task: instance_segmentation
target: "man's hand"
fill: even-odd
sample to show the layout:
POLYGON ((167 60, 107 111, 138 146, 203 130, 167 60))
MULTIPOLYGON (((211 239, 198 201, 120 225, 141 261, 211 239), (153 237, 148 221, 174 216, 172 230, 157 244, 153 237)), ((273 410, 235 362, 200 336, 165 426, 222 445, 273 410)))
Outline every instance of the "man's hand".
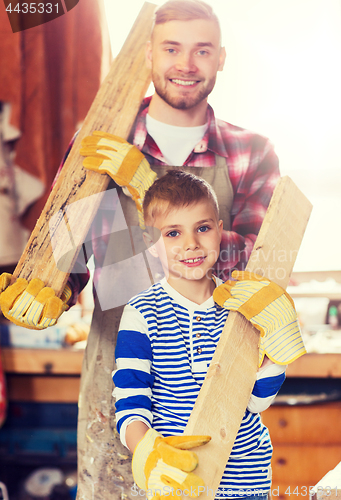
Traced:
POLYGON ((85 157, 83 164, 84 167, 102 174, 106 172, 119 186, 123 187, 124 193, 133 198, 135 202, 138 212, 140 224, 144 227, 142 212, 142 205, 145 192, 152 184, 156 178, 156 173, 152 171, 148 162, 141 151, 121 138, 108 133, 98 131, 94 131, 92 136, 85 137, 82 141, 82 146, 79 154, 85 157))
POLYGON ((189 449, 208 443, 212 439, 208 436, 171 436, 165 438, 153 429, 149 429, 140 442, 136 446, 133 456, 132 466, 133 476, 136 483, 140 488, 145 490, 147 499, 152 499, 163 500, 172 497, 172 489, 174 489, 174 496, 178 496, 178 491, 180 490, 191 497, 196 498, 204 489, 204 484, 203 480, 192 472, 198 466, 198 456, 189 449))
POLYGON ((62 313, 68 309, 67 303, 71 296, 71 290, 67 284, 60 299, 55 294, 52 288, 45 286, 44 282, 37 278, 28 281, 22 278, 18 278, 14 284, 10 285, 12 275, 5 273, 0 276, 0 305, 3 315, 15 324, 31 329, 43 329, 55 324, 62 313))
POLYGON ((256 274, 244 271, 233 271, 232 276, 237 281, 227 281, 214 290, 213 297, 217 304, 227 309, 239 312, 257 328, 261 333, 259 357, 259 366, 261 366, 265 353, 274 363, 285 365, 292 362, 306 352, 301 335, 298 319, 293 300, 285 290, 275 283, 256 274))

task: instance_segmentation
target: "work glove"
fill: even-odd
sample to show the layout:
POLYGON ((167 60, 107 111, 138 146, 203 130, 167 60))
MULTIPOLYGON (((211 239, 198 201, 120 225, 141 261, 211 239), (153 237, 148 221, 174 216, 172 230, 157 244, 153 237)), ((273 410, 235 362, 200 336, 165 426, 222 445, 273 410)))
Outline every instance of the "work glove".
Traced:
POLYGON ((232 276, 236 281, 229 280, 216 288, 213 293, 213 298, 218 305, 227 309, 239 312, 255 327, 260 331, 259 366, 261 366, 265 354, 276 364, 287 365, 306 353, 293 300, 287 292, 280 286, 264 277, 245 271, 233 271, 232 276))
POLYGON ((45 283, 37 277, 29 281, 19 277, 14 284, 10 285, 12 275, 4 272, 0 277, 0 305, 3 315, 12 322, 17 325, 32 329, 40 330, 46 328, 55 324, 62 313, 69 308, 67 304, 72 294, 70 287, 66 285, 61 297, 57 297, 53 289, 49 287, 45 287, 45 283))
POLYGON ((156 178, 156 173, 152 171, 148 162, 141 151, 121 138, 111 134, 95 130, 91 136, 86 137, 82 140, 80 154, 85 157, 82 164, 86 168, 102 174, 106 172, 118 185, 122 187, 125 194, 133 198, 138 211, 139 225, 145 229, 142 206, 144 197, 146 191, 153 183, 156 178))
POLYGON ((138 487, 146 491, 146 499, 164 500, 175 495, 178 499, 179 490, 193 498, 197 498, 204 489, 204 484, 203 480, 192 472, 198 465, 198 456, 189 449, 208 443, 212 439, 208 436, 176 436, 164 437, 159 433, 153 429, 149 429, 142 439, 137 445, 134 452, 132 462, 132 469, 134 480, 138 487))

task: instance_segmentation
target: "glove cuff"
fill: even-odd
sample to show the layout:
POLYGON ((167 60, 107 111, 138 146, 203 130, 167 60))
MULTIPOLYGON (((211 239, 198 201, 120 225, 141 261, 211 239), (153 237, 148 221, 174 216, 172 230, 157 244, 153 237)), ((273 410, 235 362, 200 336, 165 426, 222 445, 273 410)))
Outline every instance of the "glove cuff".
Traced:
POLYGON ((61 299, 66 305, 70 299, 72 295, 72 291, 69 285, 67 284, 66 284, 61 296, 61 299))
POLYGON ((144 471, 146 462, 150 454, 154 448, 154 444, 156 439, 160 437, 162 438, 162 435, 156 431, 154 429, 150 428, 136 446, 133 454, 132 463, 132 471, 134 480, 138 487, 146 491, 147 487, 145 473, 144 471))

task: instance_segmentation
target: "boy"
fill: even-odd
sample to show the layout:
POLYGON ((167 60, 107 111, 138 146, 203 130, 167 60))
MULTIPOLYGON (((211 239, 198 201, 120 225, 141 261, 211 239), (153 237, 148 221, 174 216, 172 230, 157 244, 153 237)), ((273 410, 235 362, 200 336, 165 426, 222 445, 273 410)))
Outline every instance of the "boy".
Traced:
MULTIPOLYGON (((133 474, 136 484, 147 491, 147 498, 153 497, 156 492, 168 496, 173 486, 175 495, 180 490, 196 497, 200 479, 191 472, 196 465, 196 459, 192 452, 180 452, 180 459, 172 446, 189 448, 207 442, 208 437, 171 437, 163 440, 162 436, 180 436, 184 430, 216 347, 228 313, 226 307, 220 307, 213 301, 213 292, 222 282, 212 274, 212 269, 218 257, 222 228, 215 193, 204 180, 179 170, 172 170, 155 182, 146 193, 143 206, 146 224, 162 234, 159 240, 149 234, 145 237, 152 240, 151 254, 159 258, 165 273, 165 278, 130 300, 123 313, 118 336, 116 351, 117 370, 113 373, 117 428, 123 444, 133 452, 133 474), (183 464, 188 454, 191 464, 188 468, 183 464)), ((272 446, 267 428, 261 422, 259 413, 268 407, 284 381, 286 366, 275 365, 267 358, 258 374, 256 383, 222 479, 217 497, 236 498, 266 496, 271 486, 271 466, 272 446)))

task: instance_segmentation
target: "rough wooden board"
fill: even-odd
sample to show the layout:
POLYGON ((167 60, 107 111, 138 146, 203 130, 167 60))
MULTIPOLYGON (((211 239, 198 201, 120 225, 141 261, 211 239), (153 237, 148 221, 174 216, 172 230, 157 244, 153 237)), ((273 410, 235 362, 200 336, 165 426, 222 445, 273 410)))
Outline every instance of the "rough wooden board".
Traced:
MULTIPOLYGON (((206 377, 185 430, 185 435, 203 434, 212 436, 210 443, 196 450, 199 457, 199 466, 195 472, 204 479, 206 487, 199 499, 214 498, 214 492, 217 490, 248 403, 256 377, 258 365, 258 351, 259 333, 240 313, 230 312, 206 377)), ((312 207, 310 203, 289 177, 282 177, 276 187, 247 266, 247 270, 264 275, 285 288, 288 283, 310 214, 312 207)))
POLYGON ((112 133, 126 139, 128 136, 151 80, 150 71, 145 66, 145 47, 150 35, 156 5, 145 2, 123 47, 113 63, 108 75, 102 84, 88 113, 62 170, 61 174, 50 195, 14 272, 14 278, 39 278, 54 289, 57 295, 61 295, 78 254, 80 246, 83 242, 110 179, 107 175, 102 175, 83 169, 82 158, 79 153, 81 140, 91 134, 93 130, 101 130, 112 133), (60 257, 67 252, 67 261, 61 262, 60 257), (53 249, 51 243, 51 235, 58 246, 53 249), (76 210, 72 210, 72 204, 78 201, 76 210))

